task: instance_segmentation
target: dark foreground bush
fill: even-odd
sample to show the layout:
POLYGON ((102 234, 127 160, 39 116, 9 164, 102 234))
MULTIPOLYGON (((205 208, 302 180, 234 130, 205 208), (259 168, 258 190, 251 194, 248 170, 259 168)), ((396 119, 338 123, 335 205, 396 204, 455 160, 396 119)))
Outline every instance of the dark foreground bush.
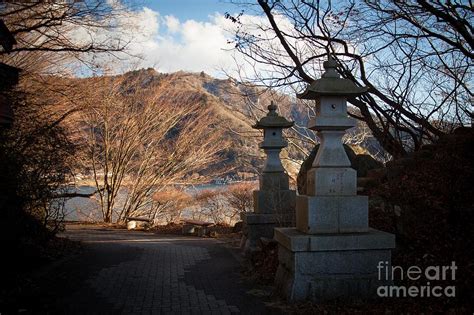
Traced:
MULTIPOLYGON (((395 233, 397 237, 397 249, 393 255, 393 265, 399 265, 407 268, 414 265, 422 267, 433 266, 447 266, 455 262, 457 267, 456 278, 453 282, 443 280, 437 284, 444 286, 452 284, 456 285, 456 298, 443 301, 447 310, 454 305, 469 304, 474 292, 472 284, 474 280, 474 162, 474 133, 472 128, 459 128, 455 132, 440 139, 437 143, 426 146, 408 158, 388 163, 385 174, 380 179, 379 185, 371 191, 371 226, 395 233)), ((418 285, 426 285, 426 278, 414 283, 418 285)), ((401 284, 411 284, 405 278, 401 284)), ((440 298, 433 301, 438 302, 440 298)))
POLYGON ((27 96, 19 94, 14 97, 15 122, 11 128, 0 128, 0 245, 2 249, 2 265, 5 271, 0 282, 0 303, 2 297, 23 285, 26 275, 54 257, 55 245, 55 234, 61 229, 64 216, 63 207, 63 202, 57 197, 71 173, 70 159, 74 151, 74 147, 67 139, 65 131, 60 125, 54 114, 47 111, 41 106, 27 103, 27 96))

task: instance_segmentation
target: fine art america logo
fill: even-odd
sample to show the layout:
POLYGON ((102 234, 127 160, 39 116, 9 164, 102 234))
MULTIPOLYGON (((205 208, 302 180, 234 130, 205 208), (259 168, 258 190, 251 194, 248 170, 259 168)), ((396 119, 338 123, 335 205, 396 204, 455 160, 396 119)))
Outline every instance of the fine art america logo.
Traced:
POLYGON ((454 261, 449 266, 429 266, 425 268, 421 268, 418 266, 411 266, 405 270, 400 266, 390 266, 388 261, 380 261, 377 266, 378 272, 378 280, 391 283, 398 280, 426 280, 426 284, 419 286, 404 286, 386 285, 377 287, 377 294, 381 297, 455 297, 455 285, 445 286, 441 285, 440 281, 454 281, 457 268, 454 261))

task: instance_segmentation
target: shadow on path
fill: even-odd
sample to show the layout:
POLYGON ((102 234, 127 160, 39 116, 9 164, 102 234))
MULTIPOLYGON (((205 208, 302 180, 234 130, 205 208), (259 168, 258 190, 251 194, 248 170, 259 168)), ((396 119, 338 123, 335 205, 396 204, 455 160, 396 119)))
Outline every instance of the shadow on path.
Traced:
POLYGON ((40 292, 36 292, 37 296, 32 296, 27 309, 34 313, 91 314, 229 314, 233 313, 254 314, 275 314, 279 312, 267 308, 262 300, 247 293, 253 287, 240 276, 241 266, 231 252, 216 240, 186 237, 164 236, 151 233, 111 229, 104 229, 87 226, 69 226, 63 237, 83 241, 84 250, 54 269, 43 279, 40 292))

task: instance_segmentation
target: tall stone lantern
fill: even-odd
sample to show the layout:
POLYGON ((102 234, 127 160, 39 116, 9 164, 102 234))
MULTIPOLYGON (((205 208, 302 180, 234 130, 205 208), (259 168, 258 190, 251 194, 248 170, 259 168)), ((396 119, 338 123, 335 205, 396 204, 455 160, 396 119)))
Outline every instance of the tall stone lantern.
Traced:
POLYGON ((355 121, 348 117, 346 99, 366 92, 367 88, 355 86, 352 81, 340 78, 336 70, 337 62, 330 56, 324 64, 325 71, 321 79, 313 81, 298 98, 316 100, 316 116, 310 120, 308 128, 314 130, 322 143, 312 166, 307 175, 307 195, 296 196, 296 228, 275 228, 275 238, 279 244, 279 265, 276 277, 276 284, 283 295, 294 301, 310 299, 316 302, 334 299, 348 300, 375 297, 377 287, 388 284, 379 278, 378 269, 379 261, 384 262, 384 266, 390 265, 391 251, 395 244, 394 235, 369 228, 368 223, 368 196, 357 196, 357 173, 352 167, 343 147, 342 138, 348 128, 355 127, 355 121))
POLYGON ((254 191, 254 213, 244 213, 242 217, 244 224, 244 251, 247 252, 257 249, 257 240, 262 237, 272 239, 274 226, 290 226, 294 225, 295 219, 295 204, 296 192, 289 189, 289 178, 282 164, 280 157, 281 150, 288 145, 283 136, 283 129, 292 127, 294 123, 281 116, 276 112, 277 107, 272 101, 268 108, 268 112, 266 116, 257 121, 253 128, 258 129, 262 129, 264 133, 264 138, 259 147, 264 150, 266 157, 265 164, 259 179, 259 190, 254 191))

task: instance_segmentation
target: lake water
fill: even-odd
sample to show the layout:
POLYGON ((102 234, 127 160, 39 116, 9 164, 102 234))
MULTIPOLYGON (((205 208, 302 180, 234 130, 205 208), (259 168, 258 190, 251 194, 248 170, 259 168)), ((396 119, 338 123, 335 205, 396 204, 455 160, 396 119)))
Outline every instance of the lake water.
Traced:
MULTIPOLYGON (((68 221, 101 221, 102 217, 98 197, 94 196, 90 198, 77 197, 66 200, 65 207, 66 217, 64 218, 68 221)), ((227 185, 205 184, 186 187, 185 191, 192 195, 194 195, 200 191, 205 190, 212 190, 223 189, 227 185)), ((86 194, 96 191, 95 187, 85 186, 80 186, 71 190, 74 192, 86 194)), ((124 190, 121 194, 119 191, 118 202, 119 204, 125 197, 126 192, 124 190)))

